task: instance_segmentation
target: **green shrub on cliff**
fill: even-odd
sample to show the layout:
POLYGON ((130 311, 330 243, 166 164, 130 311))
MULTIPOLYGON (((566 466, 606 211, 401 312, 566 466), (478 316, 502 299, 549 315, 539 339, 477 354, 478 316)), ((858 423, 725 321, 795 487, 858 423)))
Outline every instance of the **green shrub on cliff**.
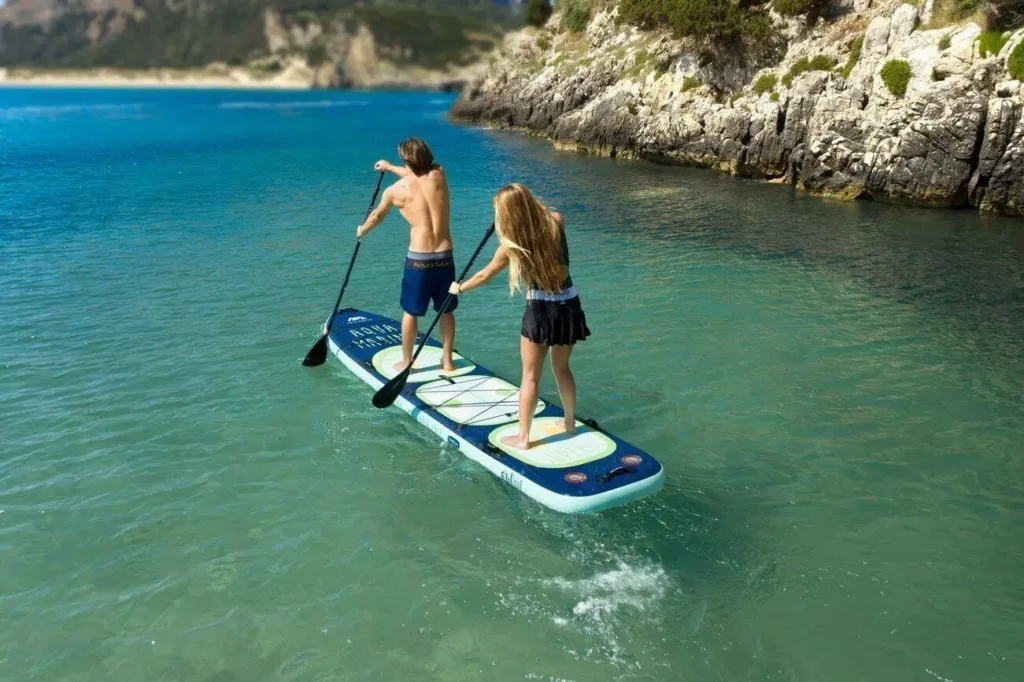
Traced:
POLYGON ((686 76, 683 80, 680 92, 686 92, 697 88, 701 86, 702 82, 697 78, 690 76, 686 76))
POLYGON ((644 80, 649 73, 654 72, 659 79, 668 69, 668 62, 662 61, 650 53, 645 50, 641 50, 635 53, 633 60, 633 65, 623 73, 623 77, 638 81, 644 80))
POLYGON ((668 28, 678 37, 696 37, 709 39, 721 43, 737 43, 745 40, 754 43, 765 43, 775 36, 771 21, 766 14, 750 8, 751 2, 734 3, 729 0, 619 0, 619 19, 643 29, 655 29, 668 28))
POLYGON ((951 36, 949 33, 945 33, 940 39, 937 44, 938 50, 944 50, 948 49, 951 45, 951 36))
POLYGON ((864 34, 860 34, 854 38, 850 45, 850 53, 846 63, 841 71, 842 78, 849 78, 852 71, 858 62, 861 54, 864 40, 864 34))
POLYGON ((998 30, 990 30, 979 35, 977 39, 979 53, 982 58, 997 55, 1008 40, 1009 36, 998 30))
POLYGON ((1024 80, 1024 42, 1019 42, 1011 52, 1007 61, 1007 69, 1011 78, 1015 80, 1024 80))
POLYGON ((819 18, 824 7, 828 4, 828 0, 775 0, 773 6, 775 10, 781 14, 793 16, 806 14, 806 26, 813 27, 819 18))
POLYGON ((563 28, 573 33, 581 33, 585 30, 590 20, 590 9, 589 4, 578 0, 570 1, 564 11, 562 21, 563 28))
POLYGON ((910 63, 904 60, 893 59, 886 62, 879 74, 889 91, 898 98, 902 98, 905 94, 912 75, 910 63))
POLYGON ((823 54, 819 54, 810 60, 808 67, 808 71, 832 71, 835 67, 835 60, 830 56, 823 54))
POLYGON ((819 54, 812 58, 802 57, 793 63, 787 74, 783 78, 783 83, 786 87, 790 87, 794 78, 805 73, 813 71, 832 71, 835 67, 835 61, 830 57, 823 54, 819 54))
POLYGON ((927 28, 939 28, 972 20, 980 25, 992 28, 1013 29, 1021 26, 1024 21, 1024 4, 1019 0, 934 0, 932 16, 927 28))
POLYGON ((538 48, 543 51, 547 51, 551 46, 551 38, 547 34, 543 34, 538 37, 536 43, 538 48))
POLYGON ((753 91, 756 95, 760 96, 766 93, 774 91, 778 78, 776 74, 772 73, 766 73, 758 77, 754 83, 753 87, 753 91))
POLYGON ((525 19, 528 24, 535 27, 540 27, 544 25, 550 17, 552 13, 552 8, 549 0, 528 0, 525 9, 525 19))

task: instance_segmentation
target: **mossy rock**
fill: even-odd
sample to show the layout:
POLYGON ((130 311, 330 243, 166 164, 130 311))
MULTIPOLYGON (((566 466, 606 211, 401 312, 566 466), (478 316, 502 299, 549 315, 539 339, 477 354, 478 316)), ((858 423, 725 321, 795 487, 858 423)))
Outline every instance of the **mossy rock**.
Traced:
POLYGON ((1007 62, 1007 70, 1011 78, 1019 81, 1024 79, 1024 40, 1016 45, 1009 55, 1007 62))

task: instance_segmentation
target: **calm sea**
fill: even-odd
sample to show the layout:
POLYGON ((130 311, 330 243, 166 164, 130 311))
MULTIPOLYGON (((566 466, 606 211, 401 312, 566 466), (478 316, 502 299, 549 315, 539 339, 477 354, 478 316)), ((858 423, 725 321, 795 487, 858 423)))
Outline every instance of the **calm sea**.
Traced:
MULTIPOLYGON (((25 680, 388 680, 967 682, 1024 680, 1024 221, 810 198, 783 187, 738 181, 702 171, 573 156, 529 138, 447 124, 449 98, 430 94, 0 90, 0 680, 25 680), (299 365, 333 302, 375 179, 371 165, 410 133, 426 138, 450 173, 457 258, 463 264, 491 220, 490 197, 503 182, 521 180, 568 217, 573 270, 594 334, 574 355, 582 412, 663 460, 668 478, 662 493, 636 504, 591 517, 560 516, 513 491, 399 412, 372 409, 369 389, 335 362, 311 371, 299 365)), ((497 283, 462 300, 458 348, 501 374, 516 378, 520 302, 497 283)), ((394 217, 364 242, 345 303, 395 316, 407 231, 394 217)))

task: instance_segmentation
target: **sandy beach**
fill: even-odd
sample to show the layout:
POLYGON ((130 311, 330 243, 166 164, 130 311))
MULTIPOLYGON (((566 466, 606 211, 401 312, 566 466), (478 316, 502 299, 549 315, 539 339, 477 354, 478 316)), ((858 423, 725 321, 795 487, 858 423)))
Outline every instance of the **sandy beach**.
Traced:
POLYGON ((265 74, 247 69, 217 66, 199 70, 181 70, 169 69, 135 70, 98 69, 92 70, 42 70, 23 68, 0 68, 0 86, 19 87, 23 86, 38 87, 142 88, 235 89, 309 89, 313 80, 313 71, 303 66, 294 66, 273 74, 265 74))

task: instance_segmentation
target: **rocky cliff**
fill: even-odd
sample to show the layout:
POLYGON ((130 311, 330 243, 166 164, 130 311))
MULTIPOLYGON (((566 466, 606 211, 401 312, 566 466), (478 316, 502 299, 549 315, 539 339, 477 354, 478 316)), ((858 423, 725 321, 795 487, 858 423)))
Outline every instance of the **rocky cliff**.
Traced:
POLYGON ((778 56, 755 59, 663 33, 637 30, 618 21, 616 7, 595 13, 584 30, 575 33, 558 30, 562 18, 554 15, 546 30, 521 32, 507 38, 500 59, 466 89, 451 111, 453 119, 531 130, 548 136, 559 148, 715 168, 741 176, 791 183, 814 194, 942 207, 973 206, 985 211, 1024 215, 1024 91, 1008 74, 1008 61, 1024 37, 1024 30, 979 40, 983 28, 971 21, 931 29, 933 0, 910 5, 890 0, 849 0, 833 4, 827 20, 808 30, 802 20, 771 15, 785 42, 778 56))

